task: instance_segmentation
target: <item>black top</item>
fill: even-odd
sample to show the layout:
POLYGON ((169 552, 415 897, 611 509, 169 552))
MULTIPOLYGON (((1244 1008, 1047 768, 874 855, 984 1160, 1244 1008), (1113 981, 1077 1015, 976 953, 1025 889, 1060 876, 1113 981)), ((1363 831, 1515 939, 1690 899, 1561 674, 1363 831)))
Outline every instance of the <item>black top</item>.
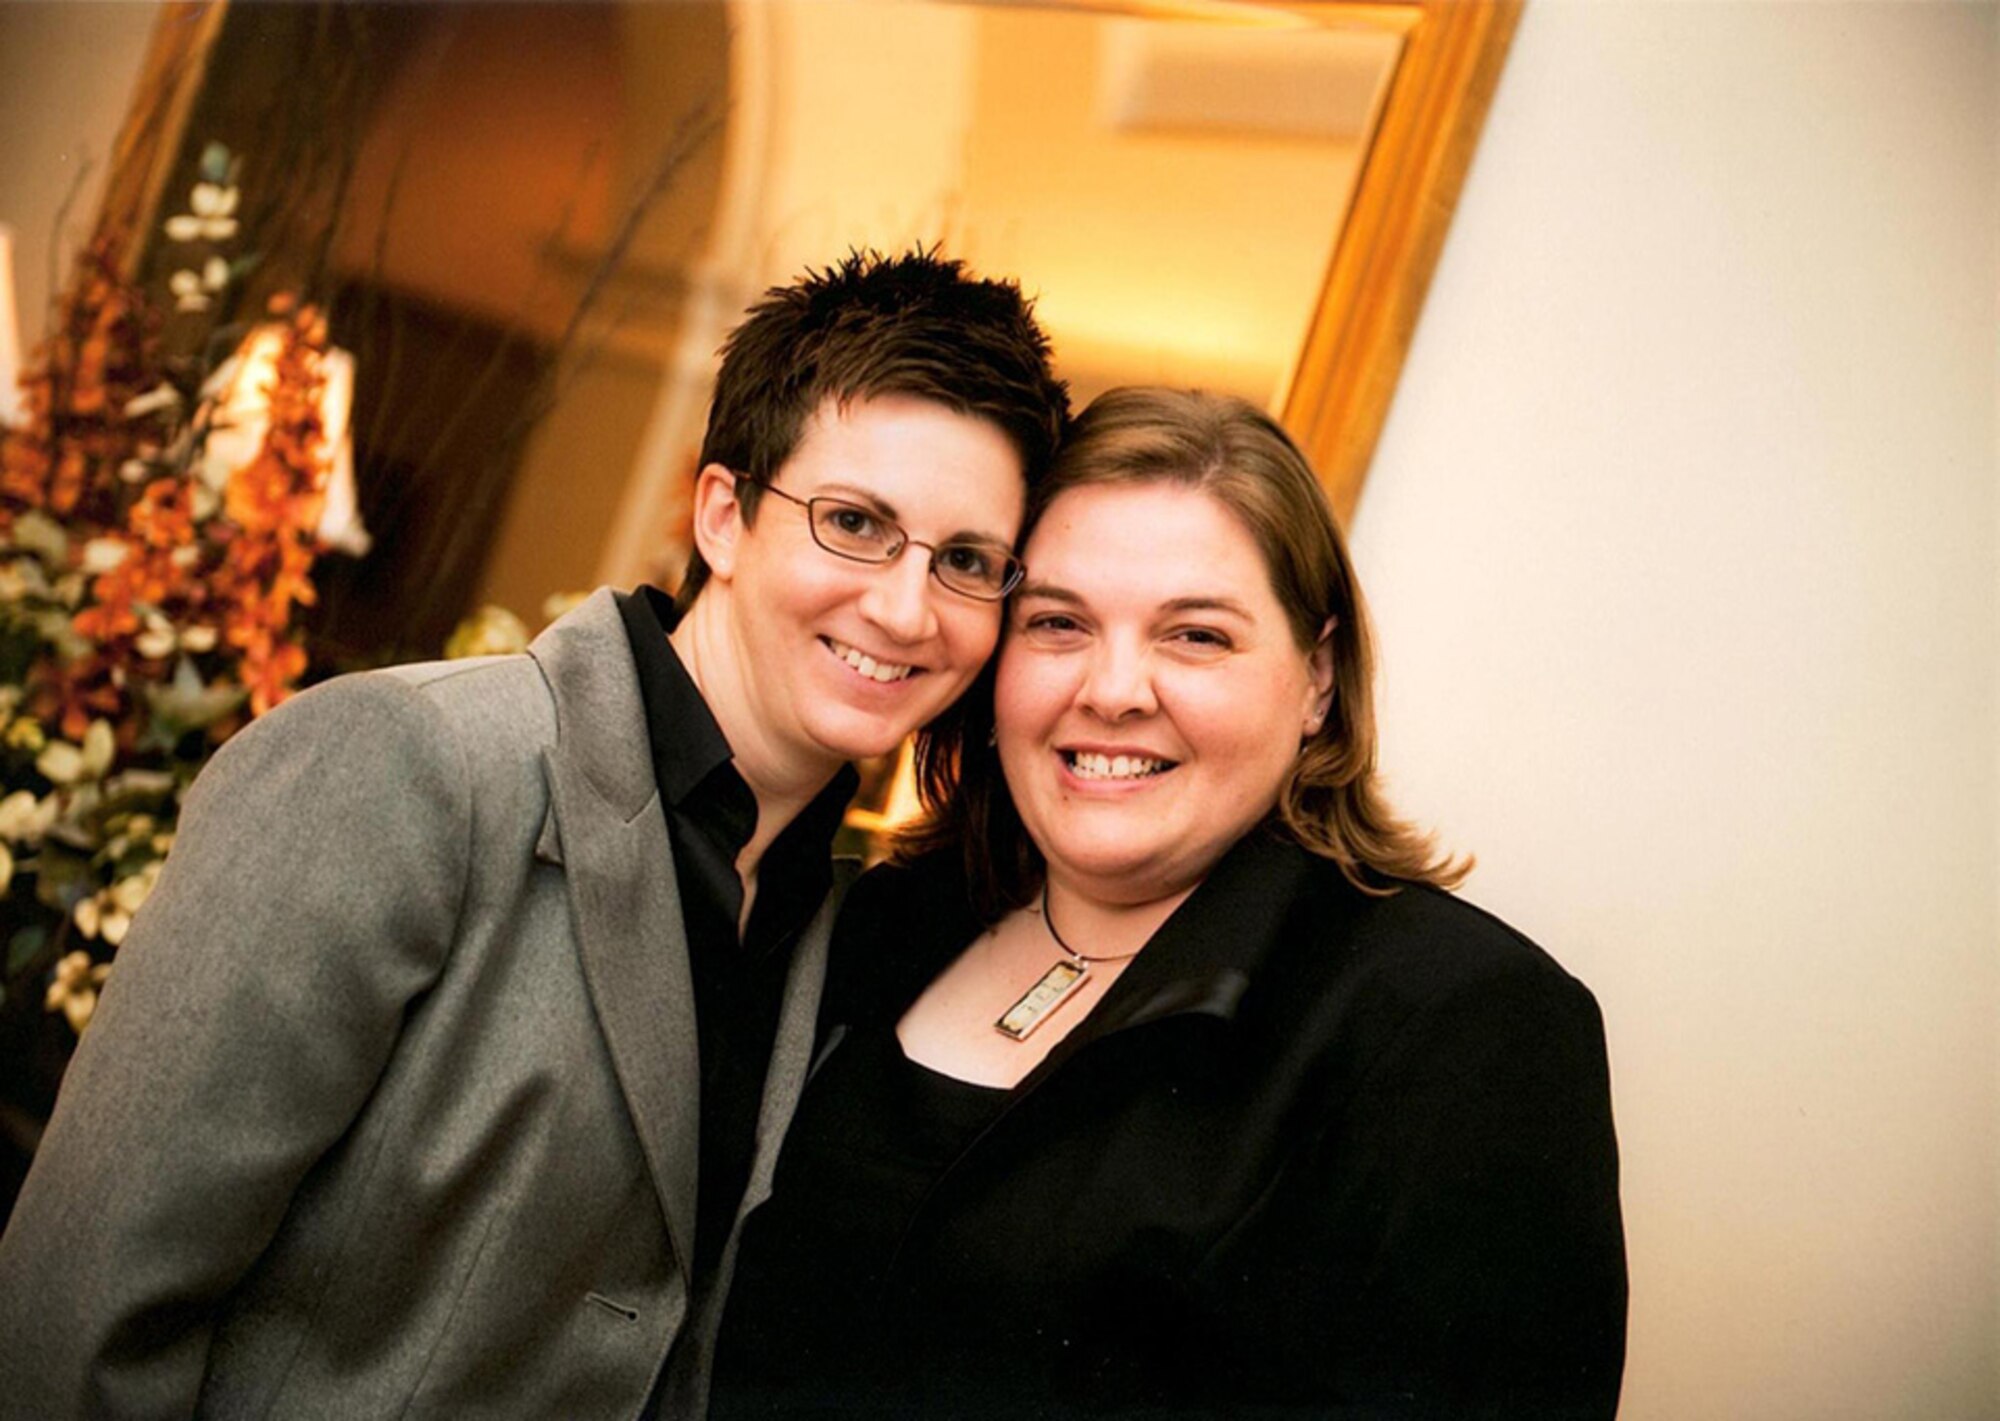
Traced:
POLYGON ((829 1058, 806 1108, 795 1115, 784 1151, 785 1188, 750 1218, 730 1297, 710 1420, 785 1413, 789 1402, 804 1394, 829 1405, 843 1392, 821 1387, 829 1379, 842 1378, 863 1412, 897 1379, 894 1351, 879 1351, 872 1321, 881 1311, 888 1263, 923 1199, 951 1162, 997 1117, 1009 1093, 947 1077, 907 1059, 892 1029, 876 1026, 857 1033, 829 1058))
POLYGON ((769 1203, 748 1224, 716 1379, 717 1414, 1212 1415, 1611 1417, 1622 1373, 1626 1280, 1602 1021, 1588 992, 1521 935, 1456 898, 1415 884, 1382 898, 1356 891, 1333 865, 1259 830, 1232 849, 1074 1030, 934 1176, 913 1210, 907 1183, 871 1196, 887 1122, 860 1131, 846 1164, 818 1138, 823 1124, 901 1113, 910 1101, 840 1058, 880 1040, 923 987, 978 931, 957 868, 942 859, 871 873, 849 894, 832 950, 830 1054, 808 1088, 769 1203), (878 1211, 897 1221, 895 1244, 871 1241, 865 1297, 822 1273, 854 1267, 849 1233, 878 1211), (777 1329, 769 1300, 794 1287, 833 1316, 777 1329))
POLYGON ((737 936, 744 891, 734 864, 757 826, 757 801, 733 765, 729 744, 666 635, 677 622, 670 600, 653 587, 617 597, 637 671, 689 946, 701 1074, 699 1179, 693 1281, 700 1292, 711 1283, 746 1184, 754 1152, 756 1123, 793 945, 818 908, 831 884, 831 839, 855 787, 854 771, 845 768, 773 841, 759 866, 759 889, 744 936, 737 936))

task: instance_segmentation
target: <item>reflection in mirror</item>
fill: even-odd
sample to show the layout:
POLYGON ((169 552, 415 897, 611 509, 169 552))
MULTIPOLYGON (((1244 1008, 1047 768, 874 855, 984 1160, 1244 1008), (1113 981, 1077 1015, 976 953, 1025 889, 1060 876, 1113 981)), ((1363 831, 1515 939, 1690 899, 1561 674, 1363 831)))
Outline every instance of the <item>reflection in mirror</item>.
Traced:
POLYGON ((1079 402, 1116 383, 1159 382, 1230 390, 1274 409, 1283 398, 1402 40, 1394 28, 1210 24, 1009 6, 919 5, 879 0, 835 7, 805 2, 741 7, 729 60, 730 98, 719 222, 698 265, 674 274, 695 296, 594 580, 675 579, 684 549, 678 536, 715 344, 755 293, 855 245, 887 248, 936 240, 983 272, 1017 277, 1033 295, 1079 402))
MULTIPOLYGON (((242 155, 246 245, 262 262, 240 299, 288 286, 330 301, 335 342, 356 355, 355 464, 372 555, 327 568, 310 634, 323 670, 434 654, 458 616, 493 602, 536 622, 546 597, 603 582, 676 581, 684 555, 686 503, 718 343, 760 291, 854 248, 940 243, 984 273, 1016 276, 1035 296, 1080 401, 1115 383, 1157 381, 1232 390, 1284 413, 1345 514, 1359 486, 1519 5, 1517 0, 1273 0, 1071 0, 1042 4, 945 3, 941 0, 693 0, 672 4, 330 4, 276 7, 208 1, 164 6, 106 193, 106 221, 155 232, 164 193, 185 191, 205 144, 242 155)), ((158 251, 140 251, 141 278, 164 281, 158 251)))

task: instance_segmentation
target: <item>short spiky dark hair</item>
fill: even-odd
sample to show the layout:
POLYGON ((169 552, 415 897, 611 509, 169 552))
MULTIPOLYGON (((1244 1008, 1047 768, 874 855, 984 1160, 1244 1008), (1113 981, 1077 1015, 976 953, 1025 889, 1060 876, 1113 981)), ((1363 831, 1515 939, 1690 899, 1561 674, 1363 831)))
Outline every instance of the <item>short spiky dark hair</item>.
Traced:
MULTIPOLYGON (((1049 465, 1068 419, 1067 386, 1053 374, 1048 342, 1016 282, 974 278, 961 263, 921 247, 890 258, 873 251, 853 251, 840 263, 769 291, 725 341, 698 466, 716 463, 759 480, 772 477, 793 453, 807 419, 829 398, 842 402, 895 394, 926 399, 1000 427, 1018 452, 1030 492, 1049 465)), ((683 610, 694 601, 710 572, 696 549, 676 600, 683 610)), ((761 489, 749 483, 739 489, 746 521, 753 520, 761 489)))

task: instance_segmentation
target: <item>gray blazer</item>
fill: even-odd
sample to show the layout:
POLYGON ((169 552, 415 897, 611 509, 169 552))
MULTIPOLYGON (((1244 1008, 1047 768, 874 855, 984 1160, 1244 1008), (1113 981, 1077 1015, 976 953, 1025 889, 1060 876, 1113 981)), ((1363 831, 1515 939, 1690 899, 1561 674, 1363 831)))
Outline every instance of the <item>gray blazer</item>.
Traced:
MULTIPOLYGON (((663 1373, 669 1416, 700 1414, 718 1299, 691 1299, 684 1261, 693 1257, 698 1156, 696 1039, 684 930, 635 669, 612 595, 601 591, 538 638, 527 655, 425 665, 338 679, 297 698, 231 740, 191 792, 169 865, 123 947, 0 1248, 0 1417, 634 1417, 663 1373)), ((836 889, 799 945, 765 1094, 746 1208, 762 1198, 806 1068, 836 889)))

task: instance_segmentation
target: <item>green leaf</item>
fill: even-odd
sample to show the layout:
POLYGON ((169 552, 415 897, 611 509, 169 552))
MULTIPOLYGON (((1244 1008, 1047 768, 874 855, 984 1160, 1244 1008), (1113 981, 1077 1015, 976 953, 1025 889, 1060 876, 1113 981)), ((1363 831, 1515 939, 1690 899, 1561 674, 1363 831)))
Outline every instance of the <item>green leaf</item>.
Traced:
POLYGON ((38 861, 39 867, 36 883, 36 896, 46 906, 66 916, 79 900, 96 891, 98 884, 87 857, 56 851, 51 844, 46 843, 38 861))
POLYGON ((248 695, 243 688, 226 684, 212 686, 204 682, 190 659, 184 656, 178 662, 172 682, 167 685, 146 688, 145 694, 153 714, 169 729, 164 740, 171 744, 175 732, 206 727, 238 707, 248 695))
POLYGON ((25 926, 14 933, 9 943, 7 953, 7 978, 18 978, 30 969, 47 944, 49 934, 47 925, 38 923, 25 926))
POLYGON ((69 556, 69 535, 61 523, 36 510, 31 510, 20 515, 14 522, 12 533, 12 545, 33 554, 50 568, 61 568, 67 565, 69 556))
POLYGON ((227 146, 219 142, 210 141, 204 148, 200 160, 200 175, 203 180, 218 184, 227 183, 231 170, 231 154, 227 146))

